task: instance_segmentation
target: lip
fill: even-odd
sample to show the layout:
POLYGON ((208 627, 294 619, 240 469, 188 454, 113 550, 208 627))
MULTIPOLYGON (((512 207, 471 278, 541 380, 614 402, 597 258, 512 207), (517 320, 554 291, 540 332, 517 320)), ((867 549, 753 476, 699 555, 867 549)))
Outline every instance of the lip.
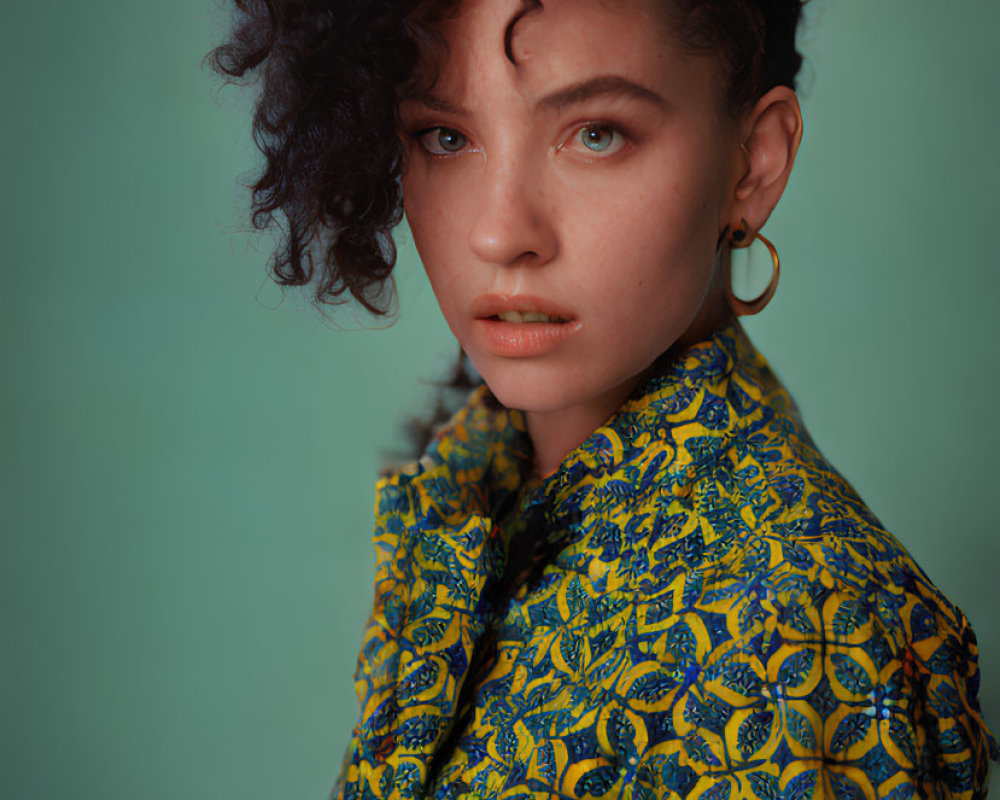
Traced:
MULTIPOLYGON (((525 294, 506 295, 496 294, 486 294, 475 298, 470 306, 471 315, 478 320, 486 320, 505 312, 516 311, 520 312, 535 311, 570 322, 575 321, 575 315, 570 311, 547 299, 525 294)), ((543 325, 553 323, 529 323, 543 325)), ((517 323, 505 323, 512 325, 517 323)))
POLYGON ((528 295, 493 295, 481 295, 472 302, 470 309, 475 319, 474 328, 486 350, 497 356, 506 357, 528 357, 544 355, 557 347, 567 338, 579 330, 581 325, 571 312, 548 300, 528 295), (497 319, 497 315, 509 311, 534 311, 565 320, 564 322, 535 322, 515 323, 497 319))

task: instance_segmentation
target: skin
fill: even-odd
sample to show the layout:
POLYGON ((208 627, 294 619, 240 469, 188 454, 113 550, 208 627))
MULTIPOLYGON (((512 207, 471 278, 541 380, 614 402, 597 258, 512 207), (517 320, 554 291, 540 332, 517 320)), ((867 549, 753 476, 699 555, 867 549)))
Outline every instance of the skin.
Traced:
POLYGON ((727 248, 718 246, 724 230, 747 224, 751 233, 763 226, 786 185, 802 132, 800 109, 792 89, 775 87, 738 119, 723 108, 724 76, 715 55, 693 52, 676 42, 645 0, 549 0, 517 21, 511 39, 513 62, 504 54, 504 32, 522 6, 520 0, 467 0, 439 30, 448 46, 432 91, 401 100, 400 114, 405 151, 404 208, 414 241, 448 325, 496 397, 507 407, 524 410, 539 475, 547 475, 618 408, 662 352, 701 338, 729 319, 723 288, 728 277, 727 248), (481 316, 499 302, 523 311, 540 309, 559 316, 559 323, 486 323, 481 316), (546 331, 544 347, 499 348, 489 332, 502 328, 523 345, 535 332, 546 331))

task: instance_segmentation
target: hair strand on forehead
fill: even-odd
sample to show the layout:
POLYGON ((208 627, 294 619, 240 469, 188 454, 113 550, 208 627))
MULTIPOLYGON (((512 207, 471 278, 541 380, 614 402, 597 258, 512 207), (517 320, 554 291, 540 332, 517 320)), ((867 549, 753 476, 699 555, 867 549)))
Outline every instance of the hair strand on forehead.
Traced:
POLYGON ((543 8, 543 3, 539 0, 523 0, 524 5, 514 16, 510 21, 505 28, 504 37, 504 52, 508 60, 516 66, 517 63, 512 50, 512 42, 515 25, 526 15, 532 11, 543 8))

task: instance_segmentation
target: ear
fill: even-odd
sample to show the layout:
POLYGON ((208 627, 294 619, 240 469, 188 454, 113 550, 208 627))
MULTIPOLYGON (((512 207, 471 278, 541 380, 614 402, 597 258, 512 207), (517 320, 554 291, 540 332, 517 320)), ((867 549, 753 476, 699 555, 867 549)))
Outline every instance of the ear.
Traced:
POLYGON ((778 86, 767 92, 757 103, 746 119, 744 143, 748 165, 736 184, 730 202, 726 222, 733 229, 742 227, 743 219, 752 233, 760 230, 766 222, 786 187, 803 133, 803 125, 800 107, 795 92, 788 87, 778 86))

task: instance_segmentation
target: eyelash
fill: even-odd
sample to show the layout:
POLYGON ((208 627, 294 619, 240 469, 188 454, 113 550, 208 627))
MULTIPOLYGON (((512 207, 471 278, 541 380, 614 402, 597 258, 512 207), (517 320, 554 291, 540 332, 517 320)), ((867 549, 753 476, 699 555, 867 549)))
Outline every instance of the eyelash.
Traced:
MULTIPOLYGON (((466 147, 469 143, 469 138, 456 129, 440 125, 420 129, 408 135, 432 158, 450 158, 467 151, 466 147), (465 145, 459 150, 439 152, 431 149, 424 143, 427 136, 437 133, 440 137, 440 133, 445 131, 455 134, 465 140, 465 145)), ((620 139, 621 143, 607 154, 602 151, 590 149, 580 141, 581 149, 589 160, 596 160, 609 157, 629 146, 634 140, 627 130, 619 124, 603 121, 592 121, 575 125, 569 134, 555 147, 556 151, 561 151, 585 130, 599 130, 609 132, 620 139)))

